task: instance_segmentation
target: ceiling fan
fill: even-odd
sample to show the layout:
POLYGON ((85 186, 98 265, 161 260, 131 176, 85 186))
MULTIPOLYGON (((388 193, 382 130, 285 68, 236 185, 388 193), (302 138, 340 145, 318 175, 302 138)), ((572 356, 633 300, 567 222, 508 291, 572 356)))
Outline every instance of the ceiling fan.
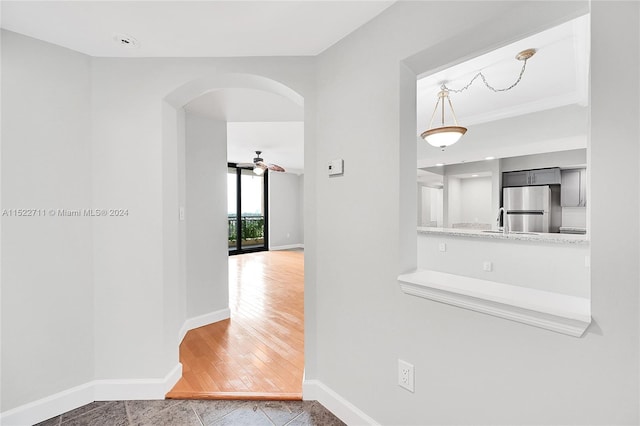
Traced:
POLYGON ((242 168, 252 168, 254 173, 258 175, 262 175, 267 169, 272 171, 279 172, 285 172, 285 169, 278 165, 274 164, 269 164, 265 163, 263 158, 260 157, 262 151, 255 151, 256 155, 252 163, 241 163, 236 166, 242 168))

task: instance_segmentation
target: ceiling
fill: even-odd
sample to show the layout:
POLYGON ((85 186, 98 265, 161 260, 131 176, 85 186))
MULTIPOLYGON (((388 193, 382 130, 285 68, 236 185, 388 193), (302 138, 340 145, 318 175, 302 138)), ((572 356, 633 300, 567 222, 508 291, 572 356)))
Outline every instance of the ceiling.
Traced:
POLYGON ((302 174, 304 169, 304 122, 228 122, 227 127, 227 157, 229 162, 246 163, 251 163, 257 149, 262 151, 261 157, 268 163, 280 165, 285 168, 288 173, 302 174))
POLYGON ((185 112, 227 122, 227 161, 238 163, 252 162, 256 150, 261 150, 265 162, 280 165, 290 173, 302 174, 304 170, 304 108, 288 99, 280 95, 260 90, 235 88, 209 92, 188 103, 184 108, 185 112))
POLYGON ((3 28, 62 46, 93 56, 106 57, 232 57, 255 56, 294 56, 317 55, 389 7, 393 1, 93 1, 1 1, 1 24, 3 28), (139 45, 135 48, 123 47, 113 40, 118 33, 136 38, 139 45))
MULTIPOLYGON (((444 81, 452 90, 464 87, 480 70, 486 76, 488 83, 497 88, 507 87, 516 81, 524 63, 515 59, 517 53, 528 48, 534 48, 538 51, 527 63, 526 70, 520 83, 509 91, 496 93, 486 88, 481 79, 477 79, 471 87, 462 93, 449 93, 459 124, 468 128, 468 132, 459 142, 443 151, 428 145, 418 136, 418 167, 482 160, 487 156, 506 157, 556 150, 572 149, 581 143, 586 146, 584 135, 576 133, 575 129, 563 129, 562 135, 552 140, 548 134, 538 136, 545 124, 554 124, 566 114, 573 123, 581 124, 586 113, 568 106, 579 106, 586 111, 588 100, 589 44, 589 16, 586 15, 436 73, 419 78, 417 84, 417 136, 427 129, 435 106, 440 86, 444 81), (503 123, 510 126, 508 142, 495 143, 478 137, 501 139, 505 132, 500 130, 503 123), (517 126, 522 126, 522 132, 512 131, 517 126), (536 142, 540 147, 531 148, 536 142), (532 122, 534 117, 542 121, 532 122), (582 142, 575 139, 582 137, 582 142)), ((451 124, 450 109, 445 109, 446 124, 451 124)), ((436 114, 433 126, 439 126, 440 115, 436 114)))
MULTIPOLYGON (((0 3, 2 28, 36 38, 96 57, 235 57, 258 56, 312 56, 320 53, 388 8, 395 1, 96 1, 4 1, 0 3), (115 41, 118 35, 134 37, 136 47, 126 47, 115 41)), ((304 169, 304 112, 303 108, 276 94, 250 89, 229 89, 207 93, 184 107, 188 112, 228 122, 228 162, 251 162, 256 150, 262 150, 266 162, 282 165, 288 172, 302 173, 304 169)))

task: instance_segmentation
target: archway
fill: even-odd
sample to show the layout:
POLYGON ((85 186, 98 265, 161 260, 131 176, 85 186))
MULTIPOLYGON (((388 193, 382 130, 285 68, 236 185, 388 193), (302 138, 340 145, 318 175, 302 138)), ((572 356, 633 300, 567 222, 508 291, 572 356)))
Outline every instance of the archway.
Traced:
MULTIPOLYGON (((179 87, 164 98, 162 110, 163 118, 163 242, 165 289, 164 305, 167 312, 175 318, 181 318, 184 322, 178 337, 178 345, 189 330, 227 319, 230 315, 229 304, 228 269, 221 266, 227 262, 227 252, 218 251, 210 257, 213 266, 207 265, 209 274, 205 277, 192 277, 199 274, 187 274, 193 269, 187 260, 187 250, 194 232, 189 232, 189 218, 193 219, 197 212, 187 206, 185 212, 185 178, 186 172, 185 153, 187 142, 186 132, 190 125, 189 118, 184 109, 188 103, 208 93, 232 89, 251 89, 278 95, 299 106, 304 108, 304 100, 301 95, 280 82, 261 76, 250 74, 231 73, 205 77, 188 82, 179 87)), ((171 350, 175 353, 175 345, 171 350)), ((170 345, 175 342, 166 342, 170 345)))

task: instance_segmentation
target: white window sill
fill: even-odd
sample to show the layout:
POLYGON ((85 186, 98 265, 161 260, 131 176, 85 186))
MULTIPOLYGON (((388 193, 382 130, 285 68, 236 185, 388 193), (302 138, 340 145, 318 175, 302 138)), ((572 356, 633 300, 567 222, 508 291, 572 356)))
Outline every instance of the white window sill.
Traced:
POLYGON ((577 337, 581 337, 591 322, 590 305, 589 299, 527 288, 430 270, 418 270, 411 273, 400 275, 398 279, 402 290, 408 294, 476 311, 577 337))

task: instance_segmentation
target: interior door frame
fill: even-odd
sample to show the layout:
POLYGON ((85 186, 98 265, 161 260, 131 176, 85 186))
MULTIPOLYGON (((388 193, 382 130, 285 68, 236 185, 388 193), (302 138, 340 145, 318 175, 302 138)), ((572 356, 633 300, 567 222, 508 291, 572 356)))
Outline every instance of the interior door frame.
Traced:
POLYGON ((242 202, 241 204, 242 197, 241 182, 242 170, 252 170, 251 168, 239 167, 237 163, 227 162, 227 168, 234 168, 236 172, 236 248, 233 250, 228 250, 228 255, 233 255, 256 252, 265 251, 269 251, 269 221, 268 214, 269 210, 268 205, 269 200, 268 191, 268 177, 269 171, 265 170, 263 176, 263 197, 264 203, 263 207, 264 211, 264 244, 258 247, 244 248, 242 246, 242 228, 241 224, 242 210, 242 202))

